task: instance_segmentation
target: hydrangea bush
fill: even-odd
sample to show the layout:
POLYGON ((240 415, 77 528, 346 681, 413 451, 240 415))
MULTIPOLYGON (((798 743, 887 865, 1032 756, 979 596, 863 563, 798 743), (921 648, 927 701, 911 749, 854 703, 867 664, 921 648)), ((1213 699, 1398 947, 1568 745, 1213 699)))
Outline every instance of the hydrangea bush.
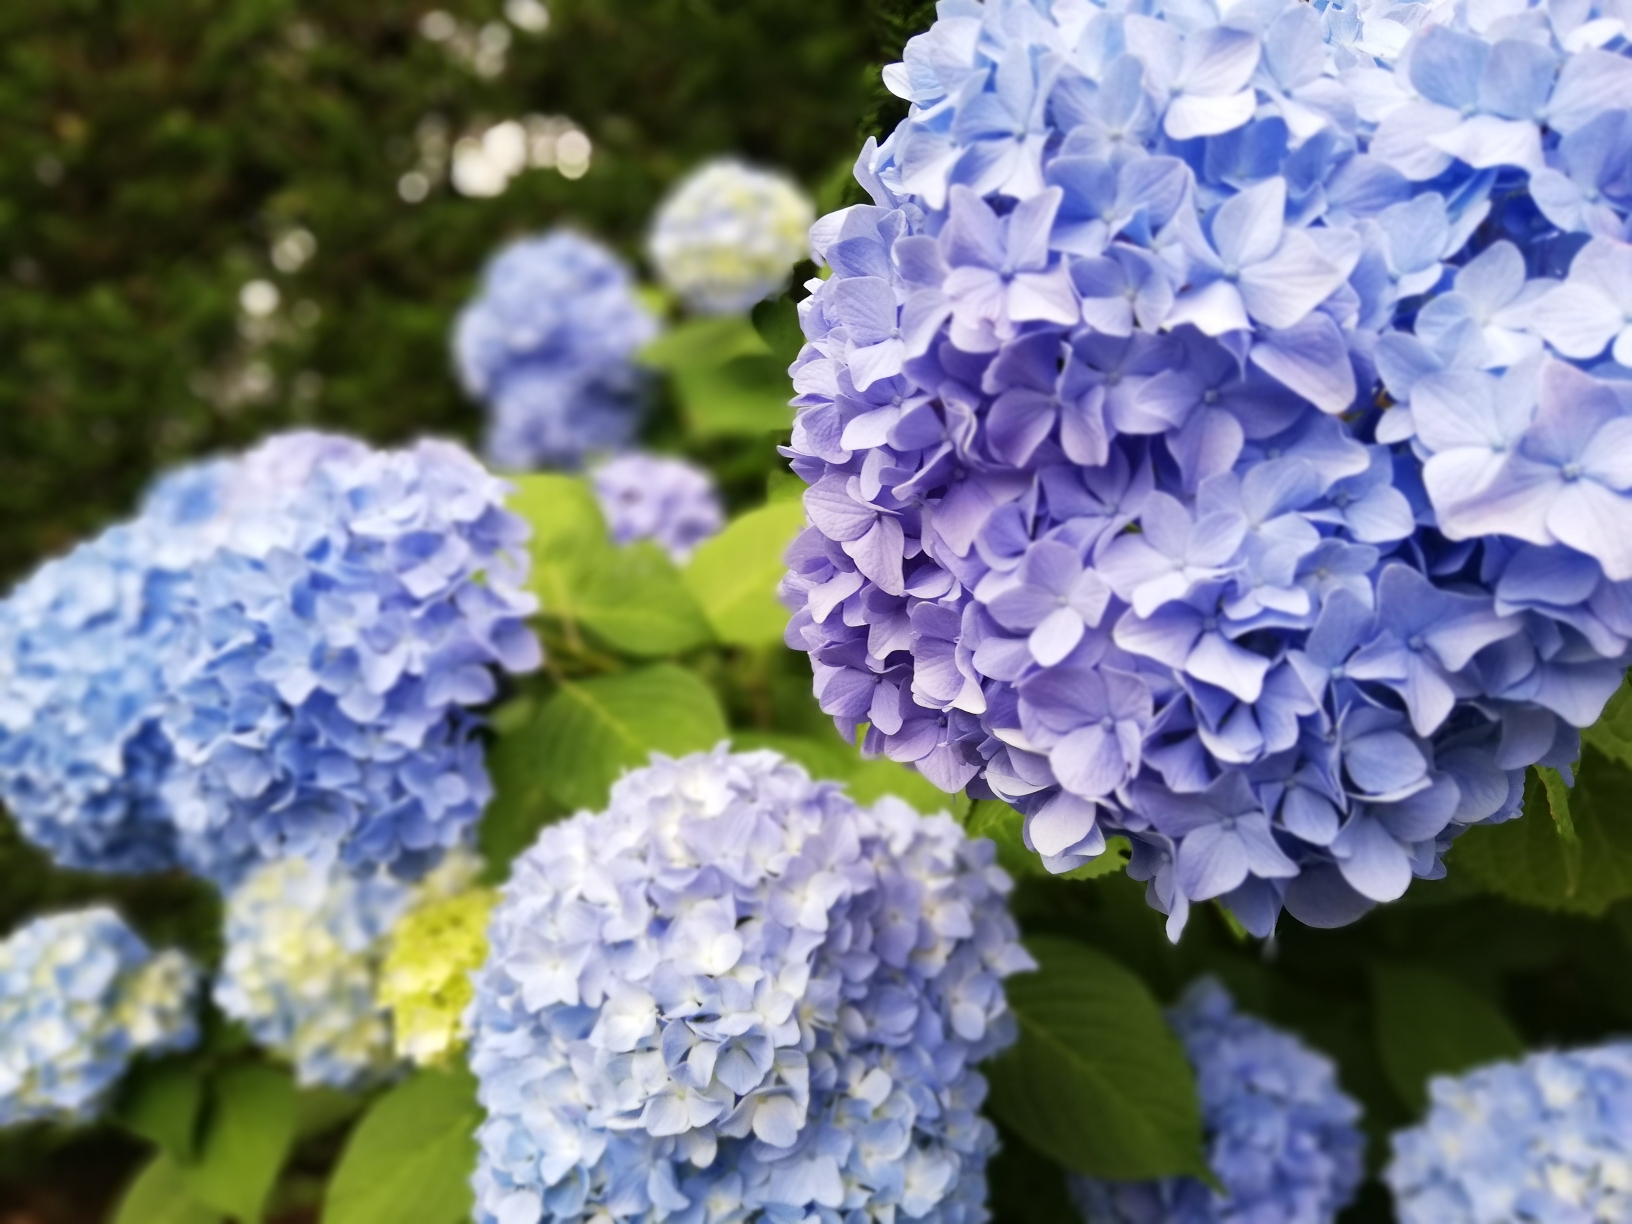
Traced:
POLYGON ((808 343, 793 370, 799 411, 789 455, 806 482, 810 529, 791 554, 789 643, 811 653, 820 703, 846 733, 954 791, 967 785, 1022 807, 1029 842, 1053 871, 1093 859, 1114 831, 1133 839, 1133 870, 1178 933, 1193 902, 1219 897, 1253 933, 1270 932, 1283 905, 1308 923, 1334 926, 1442 871, 1442 855, 1461 829, 1517 814, 1526 765, 1566 766, 1626 670, 1632 567, 1632 421, 1620 321, 1627 193, 1620 179, 1632 76, 1618 19, 1598 7, 1266 3, 1102 8, 1090 0, 950 0, 885 77, 911 113, 856 169, 872 200, 820 220, 813 251, 832 271, 800 308, 808 343))
POLYGON ((807 234, 814 219, 814 205, 801 189, 784 175, 755 168, 730 157, 706 163, 679 183, 657 212, 649 242, 650 256, 662 281, 696 311, 707 314, 742 312, 786 287, 792 267, 808 253, 807 234))
POLYGON ((572 230, 558 230, 509 245, 486 268, 478 295, 462 312, 454 333, 454 351, 461 382, 488 408, 487 454, 500 467, 519 471, 545 466, 577 467, 591 453, 618 449, 630 441, 639 422, 645 391, 642 376, 632 362, 633 353, 657 335, 658 323, 637 298, 631 272, 611 251, 572 230))
POLYGON ((1393 1136, 1393 1158, 1386 1172, 1400 1224, 1490 1224, 1513 1220, 1615 1221, 1632 1217, 1632 1044, 1623 1042, 1581 1051, 1536 1053, 1517 1063, 1501 1063, 1457 1077, 1438 1077, 1430 1083, 1431 1104, 1425 1121, 1393 1136))
POLYGON ((977 1113, 986 1085, 973 1064, 1014 1040, 1001 979, 1030 965, 1003 902, 1010 885, 987 842, 970 842, 948 817, 922 818, 896 799, 866 809, 770 752, 731 755, 724 748, 635 770, 614 786, 609 809, 551 826, 516 864, 490 928, 491 954, 478 979, 471 1061, 486 1111, 476 1183, 479 1221, 744 1218, 983 1220, 984 1166, 996 1142, 992 1126, 977 1113))
POLYGON ((1338 1087, 1332 1062, 1290 1035, 1235 1010, 1231 996, 1215 981, 1207 978, 1193 985, 1168 1017, 1196 1071, 1210 1166, 1219 1189, 1190 1176, 1151 1182, 1116 1182, 1075 1176, 1072 1184, 1089 1224, 1244 1224, 1248 1221, 1329 1224, 1353 1197, 1361 1181, 1364 1140, 1358 1128, 1359 1106, 1338 1087))
POLYGON ((196 967, 179 951, 153 952, 112 909, 100 906, 36 918, 0 943, 0 1127, 38 1121, 83 1122, 92 1118, 135 1057, 187 1049, 197 1041, 196 1002, 198 975, 196 967))
POLYGON ((683 460, 644 453, 626 453, 601 464, 592 474, 594 491, 613 539, 619 544, 651 539, 677 563, 683 565, 697 546, 723 529, 725 518, 713 478, 707 471, 683 460))

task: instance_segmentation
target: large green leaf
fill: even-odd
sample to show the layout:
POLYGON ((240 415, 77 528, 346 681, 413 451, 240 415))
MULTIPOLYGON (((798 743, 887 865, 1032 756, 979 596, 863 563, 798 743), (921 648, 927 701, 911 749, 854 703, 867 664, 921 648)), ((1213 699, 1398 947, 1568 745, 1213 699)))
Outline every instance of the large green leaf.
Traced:
POLYGON ((287 1071, 263 1065, 245 1065, 226 1069, 211 1084, 208 1117, 196 1161, 181 1169, 190 1192, 200 1201, 245 1224, 259 1222, 266 1200, 287 1156, 297 1129, 296 1089, 287 1071))
POLYGON ((477 1148, 474 1133, 482 1118, 473 1077, 462 1066, 443 1070, 423 1070, 377 1099, 352 1132, 327 1190, 322 1224, 451 1224, 468 1219, 473 1204, 469 1180, 475 1164, 477 1148))
POLYGON ((580 618, 579 603, 584 576, 597 568, 612 549, 604 519, 589 487, 579 478, 550 472, 514 477, 515 491, 508 500, 509 508, 527 519, 533 530, 528 544, 532 562, 529 585, 539 597, 545 614, 570 622, 580 618))
POLYGON ((726 723, 712 690, 693 673, 669 664, 658 664, 626 672, 563 683, 545 704, 526 735, 538 754, 538 774, 556 800, 567 809, 603 807, 611 784, 627 769, 645 764, 653 751, 676 755, 710 748, 728 735, 726 723))
POLYGON ((692 320, 677 326, 642 352, 642 361, 669 371, 689 430, 697 436, 756 435, 786 430, 792 422, 792 387, 787 371, 789 362, 774 354, 747 316, 731 315, 692 320))
POLYGON ((669 558, 652 543, 643 541, 626 547, 612 547, 584 568, 574 601, 577 615, 589 632, 617 652, 636 658, 657 658, 686 651, 709 641, 712 635, 708 620, 669 558))
POLYGON ((113 1224, 219 1224, 221 1213, 199 1201, 192 1191, 185 1174, 168 1152, 160 1151, 143 1168, 124 1195, 113 1217, 113 1224))
POLYGON ((785 552, 806 524, 802 502, 796 500, 782 500, 765 505, 734 520, 726 530, 701 546, 682 575, 721 641, 750 646, 765 646, 781 642, 790 612, 777 599, 777 589, 786 571, 785 552))
POLYGON ((1583 745, 1595 748, 1608 758, 1623 766, 1632 768, 1632 679, 1625 680, 1606 706, 1598 721, 1583 732, 1583 745))
POLYGON ((566 811, 554 797, 539 749, 540 704, 530 698, 520 698, 496 710, 490 722, 498 738, 487 754, 486 763, 495 792, 478 828, 479 846, 490 882, 500 883, 507 878, 510 861, 534 842, 540 829, 566 811))
POLYGON ((1525 1051, 1523 1041, 1492 1003, 1460 982, 1434 970, 1418 966, 1381 964, 1371 967, 1377 1049, 1390 1083, 1408 1108, 1419 1114, 1428 1104, 1427 1083, 1432 1076, 1458 1073, 1489 1062, 1518 1057, 1525 1051))
POLYGON ((1573 790, 1565 791, 1556 775, 1551 786, 1543 772, 1532 770, 1526 778, 1524 815, 1500 825, 1475 827, 1457 840, 1450 855, 1451 871, 1465 873, 1489 891, 1515 901, 1545 909, 1599 916, 1618 900, 1632 896, 1632 809, 1626 798, 1632 794, 1632 771, 1591 746, 1585 751, 1573 790))
POLYGON ((1027 942, 1042 969, 1009 980, 1008 1000, 1019 1021, 1019 1042, 989 1066, 993 1113, 1040 1152, 1069 1168, 1109 1179, 1147 1179, 1175 1175, 1210 1176, 1203 1154, 1200 1110, 1192 1070, 1153 997, 1139 979, 1115 961, 1079 943, 1053 936, 1037 936, 1027 942))
POLYGON ((121 1095, 114 1117, 115 1121, 137 1135, 150 1141, 179 1162, 189 1162, 195 1155, 198 1126, 204 1095, 204 1080, 197 1066, 172 1059, 138 1064, 121 1095))

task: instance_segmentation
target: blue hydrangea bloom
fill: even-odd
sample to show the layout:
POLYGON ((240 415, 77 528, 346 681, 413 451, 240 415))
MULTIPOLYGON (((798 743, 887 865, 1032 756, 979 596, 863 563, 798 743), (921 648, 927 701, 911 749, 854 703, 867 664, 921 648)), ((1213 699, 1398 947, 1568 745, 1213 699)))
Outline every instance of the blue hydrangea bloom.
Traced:
POLYGON ((497 671, 523 672, 539 664, 539 645, 524 620, 536 603, 524 589, 526 524, 502 506, 506 487, 456 445, 428 440, 404 451, 380 452, 344 439, 297 435, 271 440, 243 461, 246 472, 302 472, 300 481, 271 480, 279 494, 262 514, 230 514, 222 543, 192 570, 192 612, 168 663, 163 727, 176 757, 163 786, 191 866, 228 883, 259 859, 292 855, 416 877, 464 839, 491 795, 473 710, 494 698, 497 671))
POLYGON ((809 528, 790 554, 788 643, 811 654, 820 705, 871 751, 913 764, 943 788, 1002 798, 1025 812, 1027 841, 1054 871, 1081 865, 1120 832, 1135 844, 1131 868, 1177 938, 1192 902, 1218 897, 1252 932, 1268 934, 1284 908, 1311 925, 1337 925, 1443 871, 1442 854, 1462 829, 1518 815, 1526 766, 1567 766, 1632 659, 1632 387, 1627 207, 1632 198, 1632 56, 1617 10, 1597 5, 1372 2, 1104 5, 1095 0, 947 0, 885 82, 912 105, 894 134, 864 150, 856 174, 873 199, 817 221, 812 252, 831 270, 800 307, 807 345, 793 368, 797 417, 788 456, 805 481, 809 528))
POLYGON ((658 209, 649 242, 650 257, 664 283, 693 309, 708 314, 741 312, 785 288, 793 265, 807 256, 807 233, 814 219, 814 204, 795 183, 781 174, 757 169, 733 158, 725 158, 706 163, 681 181, 658 209))
POLYGON ((1359 1106, 1338 1088, 1332 1062, 1288 1034, 1235 1010, 1229 995, 1216 982, 1206 978, 1192 986, 1168 1018, 1185 1047, 1196 1074, 1209 1164, 1222 1190, 1190 1177, 1131 1183, 1072 1176, 1073 1190, 1089 1221, 1098 1224, 1330 1224, 1353 1197, 1362 1179, 1364 1139, 1358 1128, 1359 1106))
POLYGON ((0 1127, 38 1121, 80 1122, 89 1120, 135 1057, 184 1049, 196 1043, 197 968, 179 951, 152 952, 112 909, 97 907, 34 919, 0 943, 0 1127))
POLYGON ((242 1023, 255 1041, 290 1062, 301 1085, 353 1086, 386 1076, 396 1065, 389 1016, 375 995, 389 931, 414 902, 414 888, 386 876, 360 880, 337 866, 319 866, 302 859, 288 859, 261 865, 228 894, 225 918, 225 954, 212 994, 223 1014, 242 1023))
POLYGON ((712 476, 705 470, 680 459, 634 452, 623 454, 597 467, 592 474, 593 489, 613 539, 620 545, 650 539, 678 563, 685 563, 697 546, 720 531, 726 520, 712 476))
POLYGON ((996 1145, 993 1127, 978 1114, 986 1083, 973 1065, 1014 1039, 1001 979, 1031 965, 1003 901, 1010 887, 988 841, 971 842, 946 815, 925 819, 892 798, 867 810, 770 752, 731 755, 725 748, 675 761, 660 757, 615 785, 608 810, 552 825, 517 863, 490 925, 490 957, 477 979, 471 1061, 488 1116, 478 1132, 477 1219, 485 1224, 537 1224, 541 1221, 774 1219, 984 1221, 985 1163, 996 1145))
POLYGON ((454 332, 454 354, 465 390, 488 406, 487 454, 501 468, 576 467, 590 454, 618 449, 633 437, 644 401, 644 383, 631 358, 658 330, 657 321, 638 300, 630 271, 614 254, 597 243, 570 230, 559 230, 507 246, 487 267, 479 294, 461 313, 454 332))
POLYGON ((1562 1224, 1566 1221, 1620 1221, 1632 1218, 1632 1045, 1624 1042, 1580 1051, 1537 1053, 1517 1063, 1500 1063, 1457 1077, 1436 1077, 1430 1084, 1431 1105, 1425 1122, 1393 1136, 1393 1158, 1386 1172, 1400 1224, 1495 1224, 1521 1220, 1562 1224))

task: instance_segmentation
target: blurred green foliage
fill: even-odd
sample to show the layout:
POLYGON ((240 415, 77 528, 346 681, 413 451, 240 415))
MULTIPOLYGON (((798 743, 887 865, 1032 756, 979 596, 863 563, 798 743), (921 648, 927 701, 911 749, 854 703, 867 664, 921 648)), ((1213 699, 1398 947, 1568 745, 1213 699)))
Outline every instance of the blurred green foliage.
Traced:
POLYGON ((731 151, 787 169, 818 190, 854 161, 860 125, 886 116, 877 70, 930 6, 891 0, 550 0, 548 28, 535 34, 503 21, 501 0, 9 0, 0 10, 0 350, 0 581, 126 512, 155 468, 296 424, 319 425, 387 442, 427 430, 473 439, 480 420, 449 374, 445 332, 487 254, 506 237, 563 221, 580 224, 637 256, 646 220, 667 185, 704 156, 731 151), (449 186, 445 153, 458 137, 525 114, 571 118, 594 142, 591 170, 577 181, 545 168, 525 171, 496 199, 466 199, 449 186), (274 284, 281 304, 263 319, 240 310, 240 289, 254 279, 274 284), (483 75, 469 51, 486 38, 509 40, 502 73, 483 75), (298 243, 277 265, 274 246, 296 230, 312 235, 316 251, 297 268, 298 243), (457 38, 427 38, 421 20, 435 8, 455 19, 457 38), (430 184, 422 202, 404 200, 398 181, 419 170, 430 184))

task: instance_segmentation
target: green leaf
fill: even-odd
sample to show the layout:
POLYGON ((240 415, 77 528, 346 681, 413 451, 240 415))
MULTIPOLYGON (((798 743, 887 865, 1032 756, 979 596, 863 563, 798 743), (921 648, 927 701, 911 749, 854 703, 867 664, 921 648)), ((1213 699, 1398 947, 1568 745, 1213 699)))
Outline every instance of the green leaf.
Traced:
POLYGON ((507 502, 509 509, 527 519, 533 530, 528 546, 532 561, 529 586, 540 598, 544 613, 570 622, 579 619, 579 602, 584 576, 598 568, 613 550, 602 514, 588 485, 580 478, 550 472, 512 477, 516 489, 507 502))
POLYGON ((529 698, 520 698, 498 709, 490 721, 498 737, 487 753, 486 762, 495 794, 478 827, 479 846, 489 882, 502 883, 514 858, 531 845, 544 825, 566 813, 552 795, 538 744, 543 733, 538 727, 540 705, 529 698))
POLYGON ((991 1108, 996 1117, 1039 1151, 1071 1169, 1110 1179, 1148 1179, 1174 1175, 1210 1176, 1203 1154, 1200 1110, 1192 1070, 1153 997, 1139 979, 1115 961, 1079 943, 1053 936, 1036 936, 1027 943, 1042 968, 1009 980, 1007 994, 1019 1023, 1019 1042, 989 1066, 991 1108))
POLYGON ((1488 891, 1517 902, 1551 910, 1599 916, 1618 900, 1632 896, 1632 815, 1625 797, 1632 794, 1632 772, 1591 746, 1585 750, 1574 788, 1567 792, 1555 783, 1550 794, 1547 777, 1538 771, 1529 771, 1525 782, 1524 816, 1498 825, 1474 827, 1457 840, 1450 855, 1451 871, 1465 873, 1488 891))
MULTIPOLYGON (((1038 854, 1025 846, 1023 837, 1024 815, 1000 800, 979 800, 974 803, 964 823, 970 837, 988 837, 997 845, 999 862, 1010 875, 1017 878, 1051 876, 1038 854)), ((1125 837, 1108 838, 1106 851, 1094 860, 1055 878, 1074 880, 1090 880, 1119 872, 1124 869, 1131 856, 1131 845, 1125 837)))
POLYGON ((1624 681, 1606 706, 1597 722, 1582 733, 1583 745, 1595 748, 1606 757, 1623 766, 1632 767, 1632 678, 1624 681))
POLYGON ((798 315, 798 309, 792 298, 784 295, 757 303, 750 314, 755 329, 774 357, 785 367, 790 366, 797 358, 805 341, 798 315))
POLYGON ((574 600, 578 618, 591 633, 615 651, 637 658, 655 658, 682 652, 708 642, 713 635, 706 617, 669 558, 654 544, 644 541, 625 547, 613 547, 595 563, 585 566, 574 600))
POLYGON ((220 1213, 200 1202, 191 1191, 185 1174, 168 1152, 160 1151, 140 1172, 123 1197, 113 1217, 113 1224, 219 1224, 220 1213))
POLYGON ((114 1116, 115 1121, 137 1135, 153 1143, 181 1164, 190 1161, 195 1153, 199 1118, 204 1097, 204 1080, 197 1067, 187 1062, 166 1060, 139 1064, 122 1094, 114 1116))
POLYGON ((803 766, 815 779, 840 781, 857 804, 868 805, 887 795, 899 797, 921 813, 930 814, 950 810, 954 797, 942 791, 916 770, 888 759, 867 759, 836 735, 826 738, 775 733, 733 732, 733 743, 739 752, 769 747, 803 766))
POLYGON ((661 664, 581 681, 566 681, 547 701, 526 737, 537 753, 538 774, 556 800, 569 810, 604 807, 611 784, 627 769, 644 765, 654 750, 674 755, 709 749, 728 735, 726 723, 712 690, 693 673, 669 664, 661 664))
POLYGON ((777 599, 776 591, 786 571, 784 554, 806 524, 802 501, 788 500, 771 503, 737 518, 720 534, 702 545, 682 574, 721 642, 758 647, 780 643, 790 615, 777 599))
POLYGON ((1371 970, 1378 1052, 1389 1080, 1403 1102, 1418 1115, 1428 1105, 1427 1082, 1433 1075, 1458 1073, 1484 1064, 1523 1055, 1525 1044, 1502 1014, 1486 999, 1453 978, 1421 966, 1377 964, 1371 970))
POLYGON ((296 1091, 288 1072, 265 1065, 245 1065, 228 1068, 211 1085, 209 1112, 197 1160, 182 1170, 190 1191, 199 1200, 244 1224, 258 1224, 269 1193, 293 1143, 297 1121, 296 1091))
POLYGON ((645 348, 640 360, 669 372, 690 431, 699 436, 750 435, 779 432, 790 427, 792 388, 785 361, 774 355, 749 319, 738 314, 687 321, 645 348))
POLYGON ((469 1180, 477 1158, 475 1131, 483 1118, 473 1078, 462 1066, 443 1070, 423 1070, 377 1099, 349 1137, 329 1186, 323 1209, 323 1224, 453 1224, 468 1219, 473 1203, 469 1180))

